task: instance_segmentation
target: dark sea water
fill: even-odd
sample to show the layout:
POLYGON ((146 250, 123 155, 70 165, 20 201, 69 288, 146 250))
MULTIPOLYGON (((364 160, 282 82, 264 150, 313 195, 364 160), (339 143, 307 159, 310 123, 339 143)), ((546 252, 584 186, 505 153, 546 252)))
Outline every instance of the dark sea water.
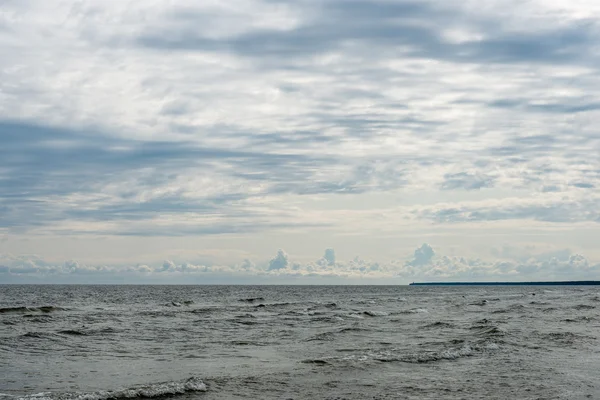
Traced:
POLYGON ((178 399, 588 399, 600 399, 600 287, 463 287, 345 286, 0 286, 0 400, 82 399, 95 400, 174 396, 178 399))

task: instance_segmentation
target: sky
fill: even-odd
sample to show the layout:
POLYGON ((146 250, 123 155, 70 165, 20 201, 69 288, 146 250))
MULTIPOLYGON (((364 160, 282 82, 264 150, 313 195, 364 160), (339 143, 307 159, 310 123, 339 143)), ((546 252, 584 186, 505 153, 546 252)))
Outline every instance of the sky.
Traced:
POLYGON ((0 283, 176 283, 405 284, 415 281, 600 279, 600 3, 595 0, 502 0, 428 1, 338 0, 122 1, 0 0, 0 283))

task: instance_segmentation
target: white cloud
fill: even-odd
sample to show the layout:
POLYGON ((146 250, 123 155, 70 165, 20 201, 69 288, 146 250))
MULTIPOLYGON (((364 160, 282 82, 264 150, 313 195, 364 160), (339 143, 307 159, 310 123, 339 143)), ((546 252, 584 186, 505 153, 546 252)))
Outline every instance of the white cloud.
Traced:
POLYGON ((566 258, 561 254, 549 258, 542 254, 538 258, 531 256, 525 262, 499 258, 493 260, 471 259, 460 256, 435 255, 433 248, 426 243, 415 250, 415 255, 411 261, 395 260, 383 263, 368 261, 357 257, 349 261, 337 261, 331 264, 323 264, 323 258, 314 263, 294 262, 283 250, 279 250, 276 257, 267 262, 256 264, 246 259, 241 265, 196 265, 184 262, 180 264, 169 261, 153 266, 142 264, 135 265, 89 266, 70 260, 61 265, 54 265, 34 257, 9 257, 5 254, 0 261, 0 277, 9 281, 31 282, 46 279, 55 282, 110 282, 120 279, 130 283, 140 282, 186 283, 201 282, 242 283, 247 281, 293 283, 300 277, 304 283, 322 283, 325 278, 331 283, 339 282, 403 284, 413 281, 491 281, 556 280, 594 280, 600 272, 600 264, 594 264, 580 254, 569 254, 566 258))
MULTIPOLYGON (((85 2, 4 1, 0 19, 0 177, 0 249, 22 254, 54 247, 54 237, 207 237, 237 244, 230 250, 251 253, 254 246, 268 247, 245 240, 258 234, 282 239, 275 246, 292 250, 298 234, 320 238, 298 258, 306 260, 319 251, 318 242, 331 243, 338 250, 313 263, 293 263, 284 252, 263 268, 309 274, 319 270, 341 268, 339 259, 357 246, 340 244, 342 235, 372 235, 373 242, 384 243, 389 236, 406 236, 418 229, 421 242, 445 230, 447 240, 454 240, 453 228, 474 237, 483 224, 497 228, 487 236, 519 234, 525 225, 541 224, 538 242, 552 229, 578 229, 583 223, 598 226, 600 143, 596 127, 600 111, 599 41, 600 8, 591 0, 565 2, 494 0, 447 3, 436 1, 293 1, 284 4, 257 0, 179 4, 164 0, 140 3, 94 0, 85 2), (20 242, 21 238, 35 239, 35 244, 20 242)), ((16 267, 22 270, 87 271, 85 264, 50 266, 35 263, 16 267)), ((369 265, 341 263, 351 273, 380 272, 385 263, 369 265)), ((423 250, 406 268, 426 265, 436 257, 423 250)), ((373 258, 381 252, 365 240, 356 250, 373 258)), ((164 270, 182 273, 194 267, 173 261, 164 270)), ((594 249, 585 238, 572 238, 568 247, 594 249)), ((473 251, 465 239, 460 250, 473 251)))
POLYGON ((429 264, 431 260, 435 254, 431 246, 426 243, 419 248, 415 250, 414 255, 414 259, 408 264, 416 267, 429 264))
POLYGON ((328 266, 334 266, 336 262, 336 258, 334 249, 328 248, 330 249, 326 249, 323 258, 327 263, 328 266))
POLYGON ((283 250, 279 249, 275 258, 271 259, 269 263, 268 270, 279 270, 287 268, 289 264, 288 256, 283 250))

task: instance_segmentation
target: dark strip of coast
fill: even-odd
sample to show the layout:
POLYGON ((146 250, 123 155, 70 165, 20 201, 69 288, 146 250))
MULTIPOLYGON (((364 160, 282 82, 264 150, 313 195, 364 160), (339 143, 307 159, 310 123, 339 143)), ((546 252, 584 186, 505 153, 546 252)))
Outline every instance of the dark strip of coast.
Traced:
POLYGON ((600 285, 600 281, 535 281, 533 282, 417 282, 410 283, 411 286, 587 286, 600 285))

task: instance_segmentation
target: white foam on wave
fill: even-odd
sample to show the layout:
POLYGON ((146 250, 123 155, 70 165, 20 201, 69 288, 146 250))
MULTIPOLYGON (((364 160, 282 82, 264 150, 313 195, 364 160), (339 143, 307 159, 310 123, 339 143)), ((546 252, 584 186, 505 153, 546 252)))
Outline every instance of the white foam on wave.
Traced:
POLYGON ((23 396, 11 396, 10 399, 23 400, 111 400, 141 398, 154 398, 188 393, 189 392, 203 392, 208 389, 202 380, 196 377, 192 377, 184 381, 178 381, 159 383, 136 387, 122 390, 112 391, 101 391, 85 393, 78 392, 66 393, 58 393, 46 392, 23 396))
POLYGON ((408 354, 398 354, 395 352, 388 352, 372 355, 372 358, 378 361, 387 362, 395 361, 409 363, 426 363, 444 360, 455 360, 460 358, 472 356, 474 352, 470 345, 465 345, 459 348, 444 349, 444 350, 437 352, 410 353, 408 354))
POLYGON ((501 349, 497 343, 490 341, 481 341, 477 342, 465 343, 460 346, 454 346, 434 351, 411 352, 407 352, 403 349, 394 348, 392 349, 369 351, 358 354, 354 354, 346 355, 340 359, 344 361, 363 362, 375 361, 384 362, 399 362, 417 364, 429 363, 443 361, 450 361, 457 360, 462 358, 493 353, 501 349))
POLYGON ((393 314, 413 314, 428 313, 428 310, 424 308, 413 308, 415 309, 404 310, 398 311, 393 314))

